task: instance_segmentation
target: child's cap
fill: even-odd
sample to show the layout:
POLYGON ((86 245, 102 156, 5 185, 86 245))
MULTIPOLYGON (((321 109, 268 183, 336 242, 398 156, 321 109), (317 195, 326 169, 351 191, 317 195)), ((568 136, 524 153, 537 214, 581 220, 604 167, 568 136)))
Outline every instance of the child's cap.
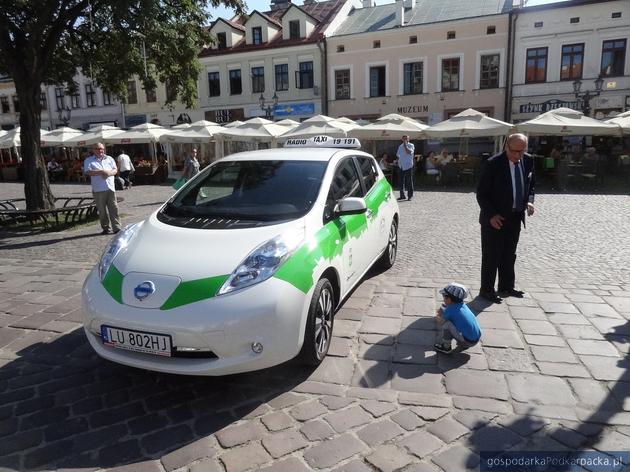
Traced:
POLYGON ((444 295, 448 295, 458 299, 463 300, 468 296, 468 289, 464 285, 457 283, 452 282, 444 288, 440 290, 440 294, 444 295))

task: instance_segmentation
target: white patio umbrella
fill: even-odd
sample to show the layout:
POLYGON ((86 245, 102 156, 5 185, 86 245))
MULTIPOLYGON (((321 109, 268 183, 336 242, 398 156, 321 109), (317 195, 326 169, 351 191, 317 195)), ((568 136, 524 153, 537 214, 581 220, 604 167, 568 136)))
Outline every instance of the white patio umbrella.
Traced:
POLYGON ((611 124, 615 124, 621 127, 622 132, 627 135, 630 134, 630 111, 626 111, 626 112, 619 114, 613 118, 605 121, 604 123, 611 124))
POLYGON ((238 120, 234 120, 236 121, 233 121, 224 125, 225 128, 231 128, 239 126, 244 123, 243 122, 238 120))
POLYGON ((417 139, 421 137, 423 131, 429 127, 421 122, 401 115, 391 114, 380 118, 374 122, 354 129, 349 132, 349 136, 370 140, 395 140, 400 139, 402 135, 408 135, 413 139, 417 139))
MULTIPOLYGON (((17 127, 11 130, 10 130, 0 138, 0 149, 4 149, 15 148, 20 147, 21 143, 20 131, 21 127, 17 127)), ((40 129, 40 140, 48 133, 48 131, 40 129)))
POLYGON ((44 136, 42 136, 41 142, 41 146, 65 146, 70 139, 75 138, 84 134, 83 130, 80 130, 68 127, 62 127, 51 131, 44 136))
MULTIPOLYGON (((223 129, 220 134, 236 141, 252 141, 254 140, 266 142, 271 142, 275 140, 280 136, 287 132, 290 127, 276 124, 272 121, 260 117, 256 117, 246 121, 242 124, 236 127, 223 129)), ((298 126, 297 122, 293 127, 298 126)))
POLYGON ((160 136, 168 132, 169 130, 157 124, 147 123, 146 123, 132 127, 127 131, 122 131, 117 134, 113 134, 105 138, 105 143, 110 144, 122 145, 123 144, 136 144, 155 143, 159 141, 160 136))
POLYGON ((351 124, 323 115, 317 115, 306 120, 293 129, 282 135, 281 139, 290 138, 306 138, 319 135, 324 135, 336 138, 347 137, 349 131, 356 128, 357 124, 351 124))
POLYGON ((621 128, 619 124, 602 122, 584 115, 582 112, 567 108, 559 108, 542 114, 535 118, 516 125, 517 131, 525 133, 539 135, 581 136, 598 135, 621 135, 621 128))
POLYGON ((220 126, 219 124, 211 121, 205 120, 198 120, 198 121, 191 123, 190 122, 190 127, 199 127, 216 126, 220 126))
POLYGON ((71 137, 66 140, 66 146, 80 146, 82 147, 87 146, 100 142, 104 143, 107 138, 123 131, 120 128, 108 125, 99 125, 89 129, 86 133, 75 137, 71 137))
POLYGON ((203 143, 212 141, 224 128, 218 125, 213 126, 195 127, 191 126, 185 129, 170 130, 160 136, 159 141, 165 143, 203 143))
POLYGON ((276 125, 294 127, 299 125, 299 122, 289 119, 285 119, 280 121, 275 122, 276 125))
POLYGON ((503 136, 509 133, 512 129, 514 125, 490 117, 476 110, 469 108, 446 120, 431 126, 424 130, 424 137, 433 138, 483 137, 498 136, 503 136))

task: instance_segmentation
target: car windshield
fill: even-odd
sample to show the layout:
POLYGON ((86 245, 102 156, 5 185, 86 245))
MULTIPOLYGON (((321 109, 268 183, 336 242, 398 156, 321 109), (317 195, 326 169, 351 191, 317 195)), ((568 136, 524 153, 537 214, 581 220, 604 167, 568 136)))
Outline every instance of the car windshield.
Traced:
POLYGON ((327 163, 319 161, 262 160, 258 161, 226 161, 218 162, 200 175, 165 207, 163 213, 174 218, 213 218, 236 219, 264 222, 271 222, 299 218, 309 211, 317 198, 327 163))

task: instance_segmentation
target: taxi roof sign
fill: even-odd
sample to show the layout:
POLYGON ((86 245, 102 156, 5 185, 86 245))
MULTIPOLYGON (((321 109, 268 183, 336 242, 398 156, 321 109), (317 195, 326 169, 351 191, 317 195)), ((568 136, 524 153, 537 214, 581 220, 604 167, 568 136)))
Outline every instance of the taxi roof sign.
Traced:
POLYGON ((305 148, 309 147, 322 148, 342 148, 359 149, 361 146, 360 141, 356 138, 334 138, 323 135, 315 136, 309 138, 290 138, 285 142, 284 147, 297 148, 305 148))

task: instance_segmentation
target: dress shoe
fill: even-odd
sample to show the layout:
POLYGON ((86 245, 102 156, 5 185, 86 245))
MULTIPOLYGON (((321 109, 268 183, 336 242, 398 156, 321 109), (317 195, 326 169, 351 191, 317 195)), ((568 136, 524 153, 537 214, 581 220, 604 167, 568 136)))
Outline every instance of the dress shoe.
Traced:
POLYGON ((102 230, 101 234, 106 235, 106 234, 110 234, 111 230, 110 232, 110 229, 106 228, 102 230))
POLYGON ((407 200, 407 198, 405 197, 400 197, 396 200, 401 201, 407 200))
POLYGON ((479 296, 489 302, 494 303, 500 304, 502 301, 500 297, 494 292, 485 292, 481 291, 483 292, 479 292, 479 296))
POLYGON ((501 290, 499 291, 499 295, 503 297, 508 297, 523 298, 524 294, 524 292, 519 290, 511 289, 507 289, 509 290, 501 290))

